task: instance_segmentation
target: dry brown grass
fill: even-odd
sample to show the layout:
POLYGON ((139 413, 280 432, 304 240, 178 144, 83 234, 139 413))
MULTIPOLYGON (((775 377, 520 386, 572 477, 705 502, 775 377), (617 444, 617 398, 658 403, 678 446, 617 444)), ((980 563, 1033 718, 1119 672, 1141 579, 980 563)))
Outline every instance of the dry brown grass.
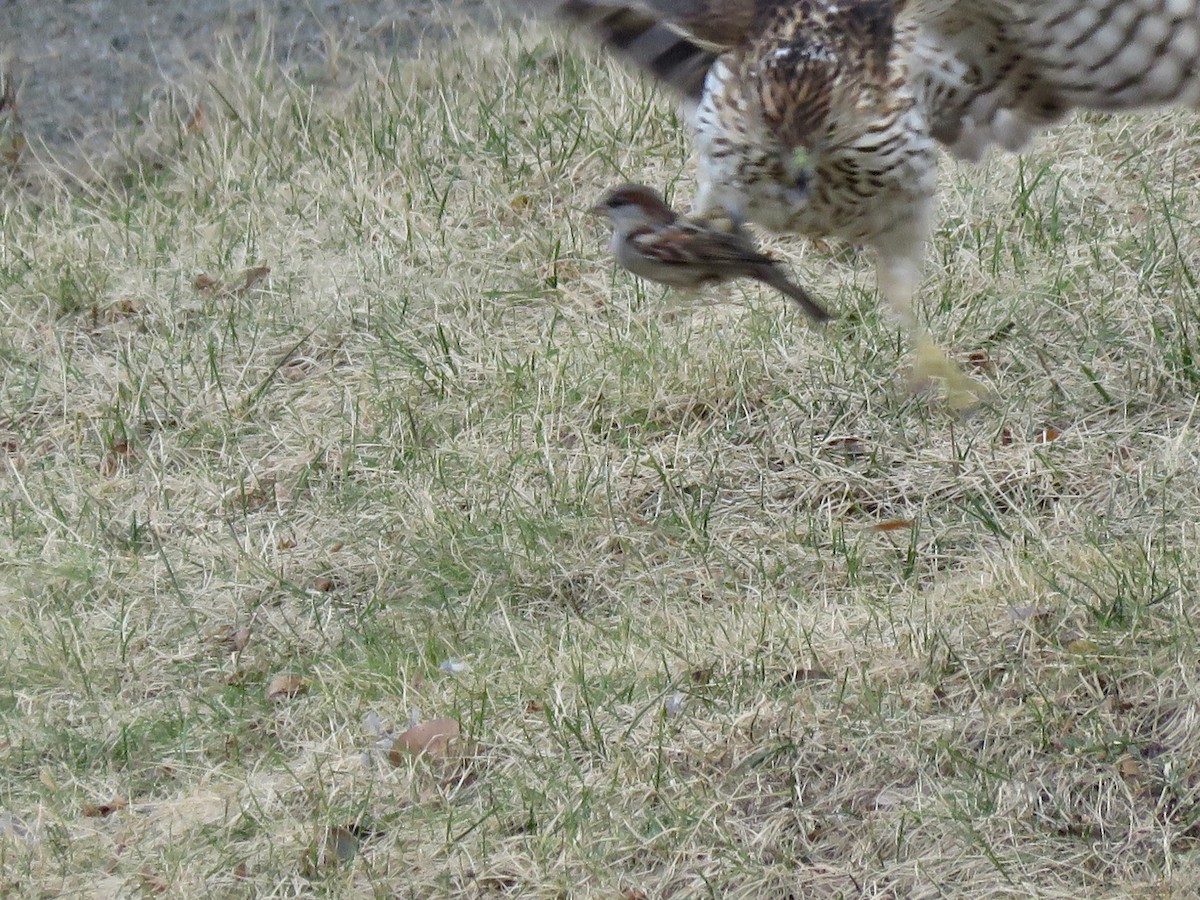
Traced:
POLYGON ((583 209, 618 177, 691 191, 686 143, 672 109, 609 64, 545 39, 474 35, 370 77, 336 104, 232 61, 166 166, 98 187, 8 188, 1 226, 0 716, 2 890, 61 894, 739 897, 1190 897, 1200 890, 1200 713, 1196 616, 1200 357, 1195 116, 1078 121, 1043 140, 1028 158, 946 170, 943 214, 924 294, 930 326, 960 352, 981 350, 995 402, 967 423, 904 391, 897 332, 879 315, 866 263, 783 240, 771 244, 844 320, 815 335, 777 297, 749 287, 694 303, 615 274, 583 209), (409 721, 454 716, 463 735, 435 758, 387 760, 388 737, 409 721), (266 697, 278 672, 300 675, 303 689, 266 697))

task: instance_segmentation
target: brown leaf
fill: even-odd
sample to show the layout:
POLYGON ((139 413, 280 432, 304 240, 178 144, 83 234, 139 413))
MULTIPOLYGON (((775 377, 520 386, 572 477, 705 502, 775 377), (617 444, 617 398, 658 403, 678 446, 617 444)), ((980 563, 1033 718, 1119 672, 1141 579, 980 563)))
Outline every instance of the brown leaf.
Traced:
POLYGON ((327 593, 333 591, 335 587, 334 581, 327 576, 319 576, 313 580, 313 589, 320 592, 327 593))
POLYGON ((170 889, 170 882, 164 877, 154 873, 147 868, 143 868, 138 873, 138 877, 142 885, 145 889, 154 893, 164 893, 170 889))
POLYGON ((116 299, 108 308, 108 316, 113 319, 118 319, 134 315, 141 311, 142 305, 137 299, 128 296, 124 296, 116 299))
POLYGON ((184 130, 187 133, 195 133, 203 130, 205 123, 205 117, 204 108, 202 104, 198 102, 194 107, 191 114, 185 123, 184 130))
POLYGON ((1023 621, 1030 620, 1041 621, 1049 618, 1053 611, 1049 608, 1032 606, 1015 606, 1009 608, 1009 614, 1011 618, 1017 621, 1023 621))
POLYGON ((3 148, 2 155, 4 162, 11 168, 18 168, 27 145, 27 140, 22 132, 15 132, 9 139, 7 145, 3 148))
POLYGON ((964 360, 967 366, 980 371, 991 371, 994 367, 994 363, 987 349, 981 348, 970 351, 964 355, 964 360))
POLYGON ((1119 762, 1118 769, 1123 778, 1132 779, 1142 776, 1143 772, 1143 766, 1138 760, 1130 756, 1127 756, 1119 762))
POLYGON ((201 273, 196 276, 193 282, 193 287, 197 290, 203 292, 215 290, 220 284, 219 280, 205 273, 201 273))
POLYGON ((882 521, 875 524, 870 527, 870 531, 881 532, 888 532, 912 527, 915 520, 908 518, 895 518, 882 521))
POLYGON ((1111 464, 1126 471, 1132 471, 1135 467, 1132 461, 1132 452, 1127 446, 1119 445, 1109 452, 1108 459, 1111 464))
POLYGON ((442 717, 417 724, 396 736, 389 754, 389 758, 393 765, 401 765, 406 755, 419 755, 424 754, 434 758, 445 757, 451 741, 460 734, 460 726, 453 717, 442 717))
POLYGON ((295 382, 304 379, 313 371, 314 367, 311 360, 303 358, 291 359, 281 367, 280 373, 286 380, 295 382))
POLYGON ((863 440, 854 436, 839 436, 830 438, 825 441, 825 446, 832 450, 839 450, 849 459, 853 460, 863 458, 866 454, 866 446, 863 440))
POLYGON ((243 294, 272 272, 269 266, 256 266, 245 269, 239 277, 241 283, 237 287, 231 288, 230 292, 236 295, 243 294))
POLYGON ((100 474, 109 477, 121 469, 126 461, 136 457, 136 453, 125 438, 119 437, 113 440, 99 467, 100 474))
POLYGON ((224 648, 239 652, 247 646, 251 633, 250 625, 237 626, 230 624, 226 624, 215 629, 210 637, 213 643, 224 648))
POLYGON ((780 685, 800 683, 809 681, 826 680, 831 677, 830 673, 824 670, 818 669, 800 667, 795 669, 783 677, 779 682, 780 685))
POLYGON ((277 673, 270 678, 267 684, 265 693, 268 700, 277 701, 294 697, 307 689, 303 677, 293 673, 277 673))
POLYGON ((296 542, 294 538, 290 536, 283 536, 277 539, 276 544, 277 548, 282 550, 291 549, 296 546, 296 542))
POLYGON ((312 875, 322 870, 351 861, 358 852, 359 839, 353 828, 342 826, 334 826, 325 830, 318 838, 315 844, 309 848, 305 855, 304 868, 312 875))
POLYGON ((128 801, 123 798, 114 796, 111 800, 98 804, 84 803, 82 807, 82 814, 86 817, 105 817, 123 809, 128 805, 128 801))
POLYGON ((1009 446, 1013 444, 1015 439, 1012 431, 1010 427, 1004 425, 1001 429, 997 438, 997 442, 1002 446, 1009 446))
POLYGON ((526 714, 532 714, 539 713, 544 710, 544 704, 538 700, 532 699, 526 703, 526 714))
POLYGON ((1064 433, 1059 429, 1052 425, 1046 425, 1034 436, 1035 443, 1048 443, 1056 440, 1064 433))
POLYGON ((247 863, 243 861, 235 865, 231 871, 232 876, 238 880, 245 880, 251 877, 251 873, 247 863))

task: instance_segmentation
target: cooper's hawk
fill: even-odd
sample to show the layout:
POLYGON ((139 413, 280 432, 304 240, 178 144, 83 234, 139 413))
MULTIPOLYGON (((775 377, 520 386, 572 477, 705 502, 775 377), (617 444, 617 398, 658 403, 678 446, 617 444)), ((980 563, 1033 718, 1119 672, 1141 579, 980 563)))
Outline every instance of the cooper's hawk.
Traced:
POLYGON ((645 0, 641 3, 527 0, 588 27, 598 38, 694 104, 694 140, 699 158, 698 211, 717 208, 775 231, 842 238, 875 250, 881 293, 914 339, 916 380, 944 379, 952 406, 971 406, 979 388, 951 364, 917 323, 912 304, 932 215, 938 143, 962 158, 977 160, 991 144, 1019 150, 1039 127, 1061 120, 1073 107, 1113 111, 1169 103, 1200 107, 1200 0, 645 0))

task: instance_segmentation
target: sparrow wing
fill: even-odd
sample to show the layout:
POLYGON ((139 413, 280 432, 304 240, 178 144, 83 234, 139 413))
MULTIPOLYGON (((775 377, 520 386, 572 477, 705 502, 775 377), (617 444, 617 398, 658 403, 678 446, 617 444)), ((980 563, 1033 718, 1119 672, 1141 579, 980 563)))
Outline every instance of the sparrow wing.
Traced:
POLYGON ((735 226, 730 230, 706 227, 702 224, 681 220, 669 226, 643 229, 630 234, 630 240, 641 254, 664 264, 707 270, 727 276, 742 274, 762 265, 775 265, 775 260, 757 250, 743 230, 735 226))

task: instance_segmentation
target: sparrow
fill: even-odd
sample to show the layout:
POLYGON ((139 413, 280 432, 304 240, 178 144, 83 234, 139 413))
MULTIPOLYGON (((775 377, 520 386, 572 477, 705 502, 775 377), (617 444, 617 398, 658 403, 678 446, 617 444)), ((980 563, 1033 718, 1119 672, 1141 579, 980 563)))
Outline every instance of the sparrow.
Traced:
POLYGON ((714 209, 700 216, 684 217, 672 210, 655 190, 643 184, 620 184, 608 191, 590 211, 608 219, 613 227, 610 249, 619 264, 635 275, 668 286, 693 290, 742 278, 754 279, 775 289, 796 303, 813 323, 822 324, 834 317, 786 276, 779 262, 757 249, 749 233, 731 216, 721 210, 714 209))

